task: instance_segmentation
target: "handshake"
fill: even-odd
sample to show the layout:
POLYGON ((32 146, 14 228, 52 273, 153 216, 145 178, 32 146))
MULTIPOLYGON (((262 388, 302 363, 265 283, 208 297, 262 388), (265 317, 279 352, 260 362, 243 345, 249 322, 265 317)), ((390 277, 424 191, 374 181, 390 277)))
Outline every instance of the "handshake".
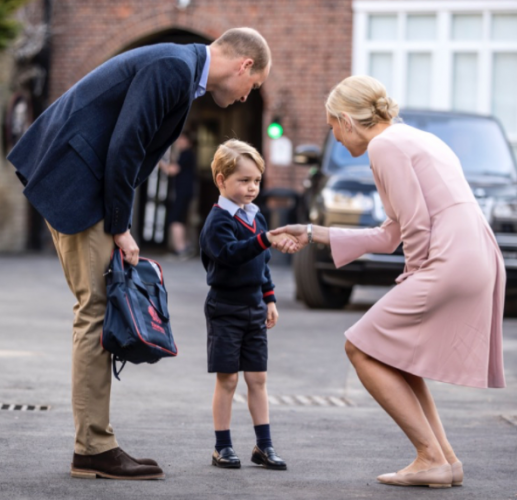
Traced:
POLYGON ((308 238, 306 226, 302 225, 289 225, 266 232, 267 239, 271 242, 271 246, 277 250, 281 251, 283 253, 288 253, 292 254, 298 252, 308 244, 308 238))

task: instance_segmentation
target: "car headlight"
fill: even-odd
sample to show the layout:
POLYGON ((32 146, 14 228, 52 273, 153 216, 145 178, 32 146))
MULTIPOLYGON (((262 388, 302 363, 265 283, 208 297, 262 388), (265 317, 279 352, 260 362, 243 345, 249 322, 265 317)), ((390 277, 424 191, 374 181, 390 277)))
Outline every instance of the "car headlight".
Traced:
POLYGON ((517 220, 517 205, 514 203, 503 202, 499 202, 494 205, 492 213, 494 218, 499 219, 513 220, 517 220))
POLYGON ((478 198, 477 200, 480 208, 482 212, 486 219, 489 223, 490 224, 494 215, 494 210, 493 212, 494 204, 494 199, 491 197, 488 197, 484 198, 478 198))
POLYGON ((322 190, 323 199, 326 209, 337 212, 358 213, 371 213, 374 208, 374 200, 369 194, 365 194, 360 192, 352 193, 348 191, 338 191, 328 188, 322 190))

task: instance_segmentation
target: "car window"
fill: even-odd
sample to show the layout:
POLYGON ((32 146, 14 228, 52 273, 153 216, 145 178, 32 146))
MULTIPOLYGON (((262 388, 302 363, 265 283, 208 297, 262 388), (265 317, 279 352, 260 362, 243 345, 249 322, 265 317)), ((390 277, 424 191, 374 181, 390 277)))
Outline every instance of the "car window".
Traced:
MULTIPOLYGON (((516 173, 513 157, 502 131, 495 120, 465 116, 426 115, 424 114, 402 113, 403 123, 434 134, 447 143, 459 158, 465 173, 466 177, 489 176, 516 178, 516 173)), ((333 145, 328 164, 329 171, 341 171, 359 165, 370 165, 367 153, 354 159, 345 147, 338 143, 332 138, 333 145)))
POLYGON ((327 150, 330 154, 327 162, 325 157, 323 163, 323 165, 327 164, 330 171, 347 170, 347 171, 352 167, 363 166, 369 168, 369 161, 368 154, 366 153, 358 157, 354 158, 346 148, 335 140, 331 131, 331 135, 327 144, 327 150))

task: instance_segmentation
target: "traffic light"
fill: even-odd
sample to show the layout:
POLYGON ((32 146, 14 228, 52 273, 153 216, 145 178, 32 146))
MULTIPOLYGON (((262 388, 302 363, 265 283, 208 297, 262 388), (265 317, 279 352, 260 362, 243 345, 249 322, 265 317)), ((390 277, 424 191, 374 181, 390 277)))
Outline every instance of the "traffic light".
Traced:
POLYGON ((268 136, 272 139, 277 139, 283 136, 283 128, 280 122, 280 118, 278 117, 274 117, 272 121, 269 125, 267 129, 268 136))

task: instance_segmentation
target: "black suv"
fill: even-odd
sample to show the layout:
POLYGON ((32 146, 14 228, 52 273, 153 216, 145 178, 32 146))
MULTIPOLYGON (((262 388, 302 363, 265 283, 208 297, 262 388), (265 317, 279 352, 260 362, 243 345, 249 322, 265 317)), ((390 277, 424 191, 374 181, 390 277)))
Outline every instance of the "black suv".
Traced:
MULTIPOLYGON (((404 123, 435 134, 450 146, 459 158, 470 186, 495 234, 505 260, 507 275, 507 304, 517 303, 517 177, 514 157, 500 125, 495 119, 485 116, 445 112, 407 110, 400 113, 404 123)), ((302 199, 302 220, 325 226, 356 228, 374 227, 380 225, 386 218, 373 178, 367 153, 355 159, 330 133, 322 151, 315 145, 298 146, 295 155, 295 163, 312 166, 304 183, 305 189, 302 199)), ((391 285, 404 268, 404 258, 401 245, 393 254, 367 254, 338 270, 334 267, 329 247, 322 245, 311 245, 295 256, 293 262, 297 297, 311 308, 341 308, 348 304, 354 285, 391 285)))

